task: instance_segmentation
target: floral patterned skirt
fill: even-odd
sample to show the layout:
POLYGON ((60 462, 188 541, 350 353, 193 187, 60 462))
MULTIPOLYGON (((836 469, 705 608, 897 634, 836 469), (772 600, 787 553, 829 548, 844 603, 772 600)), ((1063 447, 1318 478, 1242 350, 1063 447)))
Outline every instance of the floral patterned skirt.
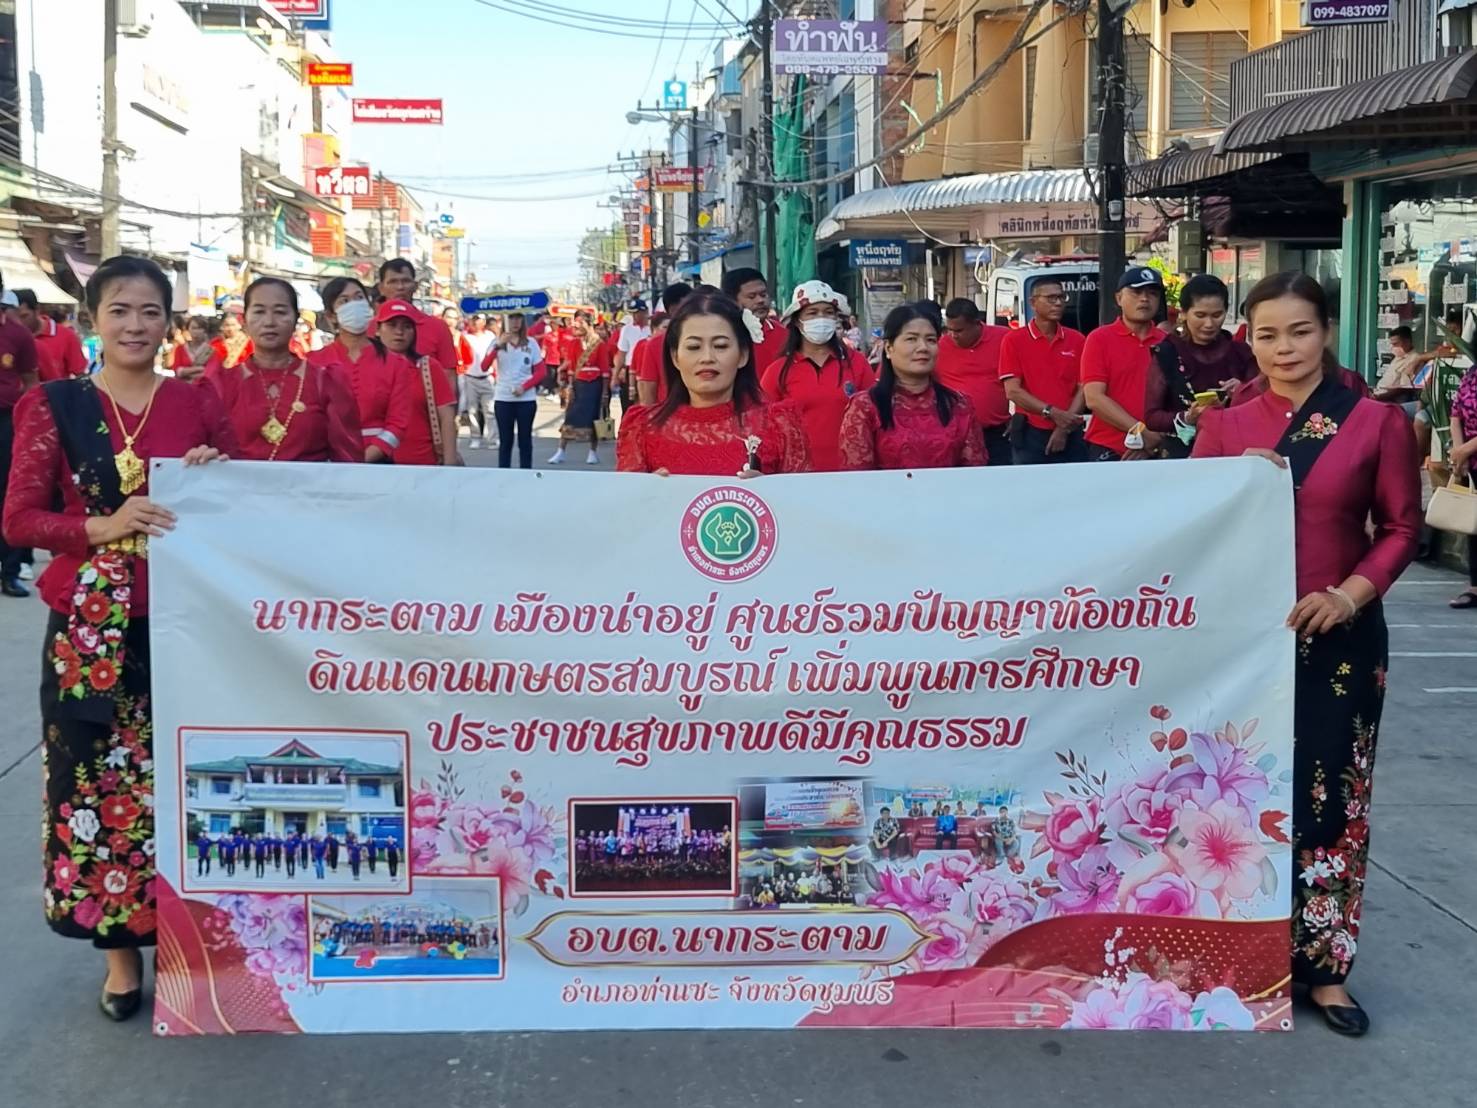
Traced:
POLYGON ((1343 984, 1356 955, 1370 837, 1369 817, 1376 742, 1383 704, 1389 635, 1379 603, 1364 609, 1350 624, 1298 644, 1295 702, 1293 846, 1294 857, 1292 923, 1294 981, 1310 985, 1343 984))
POLYGON ((91 940, 99 949, 134 947, 154 944, 154 797, 148 620, 132 619, 124 641, 124 663, 115 689, 116 715, 111 725, 79 721, 67 714, 58 698, 60 674, 50 646, 58 633, 66 635, 67 617, 53 611, 46 631, 40 695, 41 701, 44 796, 43 844, 45 913, 51 928, 62 936, 91 940))

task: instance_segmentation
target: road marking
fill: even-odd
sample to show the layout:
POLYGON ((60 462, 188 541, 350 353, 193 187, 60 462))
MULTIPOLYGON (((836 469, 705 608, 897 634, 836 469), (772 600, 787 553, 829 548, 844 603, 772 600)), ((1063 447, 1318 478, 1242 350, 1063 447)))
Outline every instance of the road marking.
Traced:
POLYGON ((1423 692, 1434 694, 1463 694, 1472 693, 1477 694, 1477 687, 1437 687, 1433 688, 1425 688, 1423 692))
POLYGON ((1477 651, 1455 651, 1447 652, 1435 651, 1431 652, 1419 651, 1407 651, 1405 652, 1392 652, 1391 657, 1416 658, 1477 658, 1477 651))

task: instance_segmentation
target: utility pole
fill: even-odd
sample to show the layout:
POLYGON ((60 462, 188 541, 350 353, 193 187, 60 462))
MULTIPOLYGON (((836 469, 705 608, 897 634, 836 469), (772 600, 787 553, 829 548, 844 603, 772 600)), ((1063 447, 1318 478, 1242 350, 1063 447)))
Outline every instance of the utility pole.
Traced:
POLYGON ((1115 301, 1106 291, 1114 287, 1125 265, 1126 252, 1124 210, 1125 206, 1125 66, 1123 16, 1128 5, 1114 0, 1097 0, 1097 89, 1100 112, 1097 181, 1099 205, 1099 291, 1100 323, 1111 323, 1117 316, 1115 301))
POLYGON ((664 284, 659 267, 657 248, 657 217, 655 175, 657 164, 657 157, 649 155, 646 177, 646 204, 648 231, 648 256, 649 274, 652 285, 651 301, 655 302, 659 296, 664 284))
POLYGON ((688 129, 689 162, 692 174, 688 216, 688 253, 689 263, 694 266, 699 265, 700 254, 699 249, 699 222, 701 167, 698 155, 698 109, 695 104, 691 107, 688 129))
MULTIPOLYGON (((762 89, 761 94, 762 159, 761 172, 768 175, 771 181, 776 179, 774 148, 774 113, 773 50, 774 27, 771 0, 761 0, 762 89)), ((767 277, 772 288, 778 277, 776 226, 777 218, 777 187, 771 184, 765 188, 765 257, 760 265, 768 265, 767 277)))
POLYGON ((120 252, 120 197, 117 83, 118 0, 104 0, 102 97, 103 104, 102 165, 101 190, 103 194, 101 225, 101 254, 103 258, 116 257, 120 252))

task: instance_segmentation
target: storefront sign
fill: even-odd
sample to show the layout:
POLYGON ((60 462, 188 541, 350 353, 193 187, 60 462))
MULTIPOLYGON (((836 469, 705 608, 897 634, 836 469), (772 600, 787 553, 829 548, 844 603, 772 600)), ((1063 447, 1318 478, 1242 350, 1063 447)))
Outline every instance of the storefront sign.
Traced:
POLYGON ((516 473, 428 467, 154 463, 150 498, 179 515, 179 528, 150 544, 159 955, 154 1025, 160 1034, 606 1028, 981 1026, 1004 1028, 1288 1029, 1294 637, 1283 622, 1295 599, 1290 477, 1259 459, 1232 458, 1179 466, 1050 467, 992 490, 989 513, 976 511, 980 477, 969 470, 890 471, 749 480, 543 472, 536 491, 516 473), (264 867, 206 865, 235 830, 279 841, 264 867), (600 560, 622 574, 590 572, 591 519, 641 520, 599 535, 600 560), (366 534, 398 558, 343 557, 366 534), (477 559, 445 559, 447 520, 477 559), (1061 502, 1088 544, 1062 540, 1061 502), (418 583, 402 566, 435 563, 437 574, 418 583), (939 558, 941 541, 971 557, 939 558), (1239 587, 1254 562, 1258 588, 1239 587))
MULTIPOLYGON (((970 235, 977 240, 1049 238, 1098 234, 1099 214, 1096 205, 1087 203, 1000 206, 979 211, 971 220, 970 235)), ((1124 225, 1128 235, 1145 234, 1152 230, 1160 217, 1153 204, 1142 201, 1130 201, 1125 204, 1124 225)))
POLYGON ((353 86, 353 65, 349 63, 309 62, 306 68, 307 83, 311 86, 353 86))
POLYGON ((330 19, 329 0, 269 0, 269 4, 285 17, 302 21, 324 21, 330 19))
POLYGON ((352 121, 358 123, 422 124, 439 125, 443 123, 443 101, 439 99, 353 99, 352 104, 352 121))
POLYGON ((1393 5, 1390 0, 1304 0, 1303 11, 1303 25, 1308 28, 1347 24, 1387 22, 1391 19, 1393 5))
POLYGON ((899 268, 905 264, 907 244, 904 240, 852 240, 849 249, 849 261, 852 268, 899 268))
POLYGON ((775 72, 782 74, 884 74, 888 64, 888 25, 886 21, 843 21, 796 19, 782 19, 775 22, 773 60, 775 72))
MULTIPOLYGON (((699 174, 698 190, 707 188, 705 169, 700 167, 696 170, 691 166, 663 166, 652 169, 651 186, 656 192, 692 192, 693 186, 694 172, 699 174)), ((647 178, 643 177, 634 182, 637 191, 646 191, 648 187, 647 178)))
POLYGON ((368 166, 325 166, 315 168, 310 171, 311 190, 317 195, 331 197, 369 197, 372 187, 372 173, 368 166))

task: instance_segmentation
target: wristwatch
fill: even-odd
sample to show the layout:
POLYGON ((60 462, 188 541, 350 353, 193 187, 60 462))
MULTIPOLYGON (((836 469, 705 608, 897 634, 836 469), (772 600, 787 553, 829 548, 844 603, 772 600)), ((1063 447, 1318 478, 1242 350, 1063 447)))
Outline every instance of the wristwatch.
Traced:
POLYGON ((1047 419, 1051 419, 1053 415, 1053 407, 1050 405, 1043 405, 1041 411, 1041 415, 1047 419))

